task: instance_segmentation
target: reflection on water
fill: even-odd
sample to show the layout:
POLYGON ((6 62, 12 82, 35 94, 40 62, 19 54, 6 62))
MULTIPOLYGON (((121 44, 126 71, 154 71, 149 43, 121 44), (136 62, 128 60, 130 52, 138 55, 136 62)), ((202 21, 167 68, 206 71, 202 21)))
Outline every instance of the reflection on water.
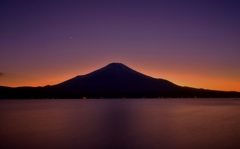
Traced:
POLYGON ((68 99, 64 100, 4 100, 0 101, 0 144, 1 148, 22 148, 26 149, 35 148, 54 148, 58 149, 65 148, 108 149, 130 149, 134 148, 147 149, 149 148, 154 149, 162 148, 171 149, 177 148, 184 149, 200 149, 204 148, 233 149, 240 149, 240 144, 239 140, 240 136, 240 100, 222 99, 113 99, 73 100, 68 99))

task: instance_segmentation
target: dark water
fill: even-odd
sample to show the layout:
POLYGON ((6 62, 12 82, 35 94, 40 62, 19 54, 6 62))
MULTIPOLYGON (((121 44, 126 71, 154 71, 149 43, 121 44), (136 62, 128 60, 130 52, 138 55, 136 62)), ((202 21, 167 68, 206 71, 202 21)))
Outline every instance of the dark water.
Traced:
POLYGON ((42 148, 61 149, 67 148, 76 149, 161 149, 221 149, 240 149, 240 100, 224 99, 118 99, 112 100, 108 99, 76 100, 64 99, 66 100, 4 100, 0 101, 0 149, 6 149, 16 148, 31 149, 44 149, 42 148))

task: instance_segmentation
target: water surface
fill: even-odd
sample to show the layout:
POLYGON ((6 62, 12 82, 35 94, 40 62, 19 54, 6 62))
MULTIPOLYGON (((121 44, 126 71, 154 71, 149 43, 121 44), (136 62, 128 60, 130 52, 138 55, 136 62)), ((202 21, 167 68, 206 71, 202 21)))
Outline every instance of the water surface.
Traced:
POLYGON ((65 99, 63 100, 0 100, 0 145, 2 149, 20 148, 29 149, 33 148, 38 149, 46 148, 57 149, 61 149, 68 148, 77 149, 81 148, 86 149, 130 149, 134 148, 145 149, 176 149, 200 149, 204 148, 211 149, 240 149, 240 100, 224 99, 101 99, 81 100, 65 99))

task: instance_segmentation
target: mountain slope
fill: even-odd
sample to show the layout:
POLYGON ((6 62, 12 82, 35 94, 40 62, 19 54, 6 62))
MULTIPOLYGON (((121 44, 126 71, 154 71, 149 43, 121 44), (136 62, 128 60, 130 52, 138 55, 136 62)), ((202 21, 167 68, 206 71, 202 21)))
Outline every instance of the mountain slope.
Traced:
POLYGON ((128 92, 133 91, 137 92, 146 91, 162 91, 179 88, 178 87, 178 86, 166 80, 153 78, 140 73, 120 63, 112 63, 100 69, 86 75, 80 76, 75 77, 75 78, 68 80, 57 85, 54 86, 58 88, 63 88, 69 90, 76 90, 88 92, 90 91, 101 92, 113 92, 111 91, 120 92, 128 92))

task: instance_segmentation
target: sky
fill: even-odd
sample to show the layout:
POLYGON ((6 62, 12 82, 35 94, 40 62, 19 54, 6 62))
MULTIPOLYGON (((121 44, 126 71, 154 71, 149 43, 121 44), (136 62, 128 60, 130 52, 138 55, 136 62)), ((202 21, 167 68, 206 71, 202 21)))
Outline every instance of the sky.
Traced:
POLYGON ((64 81, 78 75, 83 75, 105 66, 110 63, 115 62, 122 63, 135 70, 155 78, 161 78, 166 79, 178 85, 209 89, 231 91, 240 91, 240 0, 161 0, 115 0, 50 0, 0 0, 0 86, 9 86, 13 87, 24 86, 38 86, 53 85, 64 81))

